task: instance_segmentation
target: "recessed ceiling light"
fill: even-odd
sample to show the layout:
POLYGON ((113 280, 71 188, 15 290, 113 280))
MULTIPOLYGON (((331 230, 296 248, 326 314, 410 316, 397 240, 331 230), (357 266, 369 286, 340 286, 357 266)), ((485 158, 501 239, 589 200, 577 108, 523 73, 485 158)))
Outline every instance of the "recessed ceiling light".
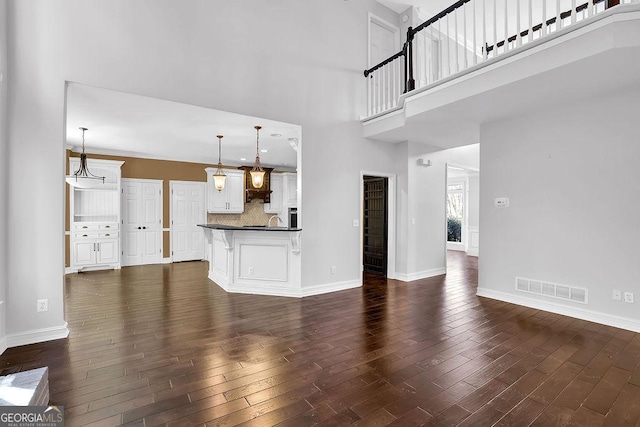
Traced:
POLYGON ((269 151, 266 149, 261 149, 260 152, 262 153, 266 153, 269 151))
POLYGON ((275 138, 280 137, 283 135, 278 133, 274 133, 270 135, 272 136, 270 137, 277 137, 275 138))
POLYGON ((247 159, 243 157, 239 159, 242 161, 246 161, 247 159))

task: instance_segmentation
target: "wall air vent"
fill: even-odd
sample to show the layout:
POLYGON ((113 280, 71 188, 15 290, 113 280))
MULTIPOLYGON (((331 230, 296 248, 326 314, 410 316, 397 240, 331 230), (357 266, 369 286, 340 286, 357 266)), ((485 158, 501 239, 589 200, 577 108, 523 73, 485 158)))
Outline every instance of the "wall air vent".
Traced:
POLYGON ((558 299, 586 304, 588 303, 588 290, 585 288, 551 283, 538 280, 516 277, 515 288, 518 291, 541 295, 558 299))

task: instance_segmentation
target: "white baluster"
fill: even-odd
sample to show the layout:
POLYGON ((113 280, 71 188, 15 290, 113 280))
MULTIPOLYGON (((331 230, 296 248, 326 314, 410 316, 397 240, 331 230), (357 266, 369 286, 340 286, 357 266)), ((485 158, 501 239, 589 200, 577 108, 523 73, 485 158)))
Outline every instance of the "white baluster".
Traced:
POLYGON ((547 35, 547 10, 546 12, 547 4, 547 0, 542 0, 542 24, 540 37, 543 37, 547 35))
POLYGON ((467 3, 465 3, 463 7, 463 26, 464 32, 463 30, 464 46, 464 60, 463 65, 464 69, 468 68, 468 56, 467 35, 467 3))
POLYGON ((532 0, 528 0, 528 7, 529 25, 528 40, 529 42, 533 41, 533 15, 532 0))
POLYGON ((446 35, 447 57, 447 76, 451 76, 451 47, 450 26, 450 15, 449 13, 446 17, 446 22, 447 30, 446 35))
POLYGON ((571 13, 571 23, 572 25, 576 23, 577 17, 576 4, 576 0, 572 0, 571 13))
POLYGON ((497 56, 498 47, 497 44, 498 40, 497 31, 497 1, 499 0, 493 0, 494 6, 493 11, 494 17, 493 22, 494 26, 493 51, 493 57, 497 56))
POLYGON ((487 35, 486 14, 486 0, 483 0, 482 24, 482 33, 483 31, 482 43, 483 43, 481 51, 483 54, 483 58, 485 61, 488 57, 487 46, 488 46, 487 39, 487 35))
POLYGON ((505 0, 504 3, 504 18, 505 32, 505 36, 503 48, 503 52, 507 52, 509 49, 509 45, 508 40, 509 36, 508 25, 508 1, 510 0, 505 0))
POLYGON ((521 9, 520 0, 516 0, 516 36, 515 45, 520 47, 522 43, 520 31, 521 25, 521 9))
POLYGON ((456 72, 460 71, 459 48, 460 42, 459 44, 458 37, 459 33, 458 28, 458 12, 459 8, 453 11, 454 24, 455 38, 455 68, 456 72))
POLYGON ((372 114, 372 95, 371 90, 372 92, 371 81, 370 75, 366 77, 367 93, 367 116, 371 116, 372 114))
POLYGON ((594 14, 594 9, 593 0, 588 0, 587 3, 587 15, 588 17, 592 17, 594 14))
POLYGON ((477 20, 476 13, 476 1, 472 0, 472 9, 473 31, 473 42, 472 46, 473 60, 473 64, 476 65, 477 63, 477 31, 476 18, 477 20))
POLYGON ((560 30, 562 27, 561 15, 560 0, 556 0, 556 31, 560 30))

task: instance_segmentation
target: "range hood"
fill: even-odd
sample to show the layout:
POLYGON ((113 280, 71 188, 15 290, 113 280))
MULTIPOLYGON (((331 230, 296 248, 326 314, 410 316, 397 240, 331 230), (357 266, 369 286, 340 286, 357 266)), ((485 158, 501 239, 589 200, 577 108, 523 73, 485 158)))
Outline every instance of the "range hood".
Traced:
POLYGON ((254 188, 251 178, 250 172, 253 168, 253 166, 243 166, 238 169, 244 170, 245 182, 245 203, 249 203, 255 199, 261 199, 265 203, 270 203, 270 195, 272 191, 270 188, 270 175, 274 168, 263 168, 265 173, 263 186, 260 188, 254 188))

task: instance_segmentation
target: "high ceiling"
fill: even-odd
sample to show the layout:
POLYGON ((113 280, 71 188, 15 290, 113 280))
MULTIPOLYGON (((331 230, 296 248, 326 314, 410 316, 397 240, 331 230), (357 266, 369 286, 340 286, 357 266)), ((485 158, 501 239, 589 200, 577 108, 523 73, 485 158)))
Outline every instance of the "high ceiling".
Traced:
POLYGON ((420 8, 422 12, 428 16, 433 16, 446 8, 456 2, 451 0, 378 0, 378 2, 391 9, 397 13, 401 13, 410 7, 413 6, 420 8))
POLYGON ((301 126, 153 98, 72 83, 67 89, 67 147, 79 152, 83 138, 79 127, 89 128, 84 137, 87 153, 108 154, 214 164, 218 161, 218 134, 222 134, 222 163, 226 165, 250 165, 255 161, 256 147, 256 134, 255 125, 260 125, 260 149, 267 151, 260 153, 261 163, 266 166, 295 169, 297 164, 297 145, 300 140, 301 126))

